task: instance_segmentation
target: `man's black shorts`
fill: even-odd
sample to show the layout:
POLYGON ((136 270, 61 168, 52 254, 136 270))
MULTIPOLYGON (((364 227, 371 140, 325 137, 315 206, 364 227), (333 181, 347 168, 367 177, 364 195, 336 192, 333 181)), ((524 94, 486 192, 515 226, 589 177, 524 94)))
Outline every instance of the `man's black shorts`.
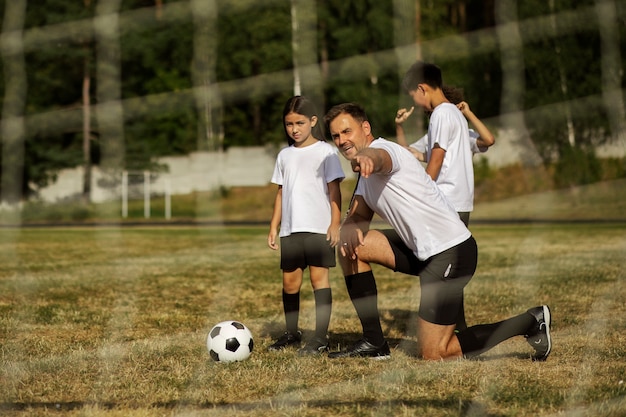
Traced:
POLYGON ((335 248, 330 246, 330 242, 326 240, 326 234, 301 232, 303 233, 294 233, 288 236, 280 238, 281 256, 281 269, 285 271, 293 271, 299 268, 304 270, 307 266, 328 267, 335 267, 336 263, 335 248))
POLYGON ((446 325, 455 324, 457 316, 463 305, 463 291, 475 272, 477 264, 477 244, 472 236, 465 241, 424 261, 420 261, 403 242, 394 230, 380 230, 387 238, 395 256, 396 267, 395 271, 413 275, 420 276, 421 295, 420 299, 419 316, 426 321, 437 324, 446 325))

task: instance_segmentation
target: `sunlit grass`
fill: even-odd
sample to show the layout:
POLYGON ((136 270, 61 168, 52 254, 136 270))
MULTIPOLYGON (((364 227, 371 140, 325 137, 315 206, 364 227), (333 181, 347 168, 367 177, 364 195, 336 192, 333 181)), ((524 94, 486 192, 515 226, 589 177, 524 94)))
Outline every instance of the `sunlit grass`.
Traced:
MULTIPOLYGON (((478 272, 467 290, 467 316, 469 323, 493 322, 545 302, 552 306, 554 350, 547 363, 530 362, 531 349, 522 338, 509 340, 475 361, 427 362, 417 359, 414 317, 419 297, 418 279, 376 268, 383 326, 393 351, 391 361, 348 360, 332 361, 325 358, 299 358, 293 351, 274 355, 265 349, 283 330, 279 254, 266 248, 266 227, 226 228, 219 227, 153 228, 7 229, 0 239, 0 409, 8 415, 46 415, 46 410, 63 410, 66 415, 226 415, 243 416, 279 415, 300 416, 333 415, 497 415, 501 416, 552 415, 576 411, 584 415, 622 415, 626 413, 624 377, 626 373, 626 292, 622 267, 626 247, 626 225, 471 226, 480 247, 478 272), (249 360, 232 364, 213 363, 206 352, 205 337, 212 325, 227 318, 243 321, 255 335, 255 350, 249 360)), ((331 276, 334 300, 330 334, 333 349, 358 339, 361 328, 346 294, 343 278, 335 267, 331 276)), ((301 326, 307 337, 314 329, 314 303, 307 279, 302 289, 301 326)))

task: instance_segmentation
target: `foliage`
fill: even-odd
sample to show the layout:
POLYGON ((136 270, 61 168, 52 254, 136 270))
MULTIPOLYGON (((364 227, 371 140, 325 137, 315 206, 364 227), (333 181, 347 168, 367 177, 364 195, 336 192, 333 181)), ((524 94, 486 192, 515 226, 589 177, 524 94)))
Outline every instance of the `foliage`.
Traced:
MULTIPOLYGON (((237 0, 210 2, 218 8, 215 20, 197 20, 190 0, 125 0, 120 3, 119 49, 120 93, 123 109, 124 154, 119 168, 146 169, 154 157, 206 149, 205 114, 215 111, 220 142, 215 146, 282 145, 284 140, 280 117, 283 104, 293 92, 293 61, 290 0, 276 0, 260 2, 237 0), (215 79, 194 80, 196 39, 203 24, 214 29, 217 51, 204 53, 215 79), (220 109, 204 109, 193 88, 220 85, 222 101, 220 109), (240 83, 247 83, 244 90, 236 90, 240 83)), ((303 93, 315 97, 322 112, 338 102, 357 101, 366 107, 377 136, 394 136, 393 112, 400 105, 410 104, 398 86, 407 59, 400 59, 395 48, 416 43, 443 68, 445 83, 462 87, 475 113, 482 118, 500 117, 503 76, 496 27, 497 2, 472 0, 415 2, 392 0, 318 0, 301 22, 312 25, 317 48, 306 61, 318 65, 319 74, 303 80, 303 93), (413 25, 400 41, 395 33, 398 6, 408 15, 403 17, 413 25)), ((597 20, 589 17, 598 2, 566 0, 516 2, 523 45, 524 84, 522 109, 529 133, 545 164, 571 159, 568 146, 585 150, 601 145, 616 134, 617 125, 609 123, 615 108, 605 101, 602 82, 607 78, 605 42, 597 20)), ((27 88, 23 111, 26 123, 23 189, 24 195, 54 180, 55 170, 82 164, 82 85, 85 75, 90 79, 90 104, 98 106, 98 44, 93 27, 100 3, 94 0, 27 2, 24 27, 27 42, 24 54, 27 88), (53 41, 40 34, 55 34, 53 41)), ((96 165, 108 144, 101 142, 97 116, 92 112, 90 161, 96 165)), ((614 47, 623 49, 626 28, 618 23, 614 47)), ((0 79, 0 94, 10 106, 11 98, 5 96, 7 70, 0 79)), ((0 19, 8 9, 8 0, 0 0, 0 19)), ((0 65, 4 71, 12 58, 5 56, 0 65)), ((615 3, 616 12, 623 15, 623 4, 615 3)), ((621 55, 617 64, 623 67, 626 56, 621 55)))
POLYGON ((562 187, 583 184, 591 184, 601 179, 602 175, 600 163, 593 151, 571 146, 565 146, 561 152, 561 156, 558 161, 555 172, 555 182, 558 187, 562 187))
MULTIPOLYGON (((292 65, 291 46, 291 26, 289 2, 274 2, 276 3, 221 16, 218 22, 218 59, 216 71, 219 81, 230 81, 290 69, 292 65)), ((250 91, 248 96, 225 106, 223 123, 225 140, 224 145, 259 145, 270 143, 282 142, 284 137, 281 124, 282 107, 289 96, 288 93, 267 95, 263 90, 264 86, 260 85, 250 91)))
MULTIPOLYGON (((189 30, 189 22, 169 22, 157 19, 156 14, 151 14, 149 19, 136 29, 125 31, 120 40, 121 48, 122 98, 138 98, 186 90, 192 88, 191 71, 192 49, 186 45, 192 45, 193 32, 189 30)), ((147 168, 152 157, 193 152, 197 146, 197 115, 193 108, 169 108, 165 111, 150 106, 148 100, 143 100, 134 111, 141 114, 127 121, 125 127, 126 159, 126 167, 130 169, 142 169, 147 168)))

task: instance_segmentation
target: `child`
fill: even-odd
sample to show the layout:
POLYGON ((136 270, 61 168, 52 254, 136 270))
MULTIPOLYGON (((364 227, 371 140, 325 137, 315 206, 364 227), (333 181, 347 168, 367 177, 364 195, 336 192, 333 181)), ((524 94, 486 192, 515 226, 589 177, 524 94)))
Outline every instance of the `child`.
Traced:
MULTIPOLYGON (((464 101, 462 90, 455 87, 443 85, 442 90, 446 98, 456 106, 470 123, 477 129, 469 129, 469 141, 472 154, 483 153, 487 152, 488 148, 495 143, 495 139, 493 135, 480 119, 470 110, 469 104, 464 101)), ((397 142, 401 145, 406 147, 422 162, 427 162, 426 157, 426 151, 428 140, 428 134, 408 146, 405 136, 402 124, 410 117, 414 110, 414 106, 409 109, 403 108, 398 110, 395 118, 397 142)), ((429 117, 431 112, 425 112, 429 117)))
POLYGON ((414 104, 422 108, 430 114, 426 146, 426 172, 437 184, 447 199, 454 207, 465 224, 469 222, 470 213, 473 209, 474 177, 472 158, 472 153, 469 140, 470 136, 468 124, 461 110, 444 95, 442 73, 440 68, 433 64, 418 61, 409 68, 403 80, 403 86, 413 100, 414 104))
POLYGON ((275 352, 290 346, 300 346, 302 333, 298 330, 300 295, 304 269, 308 266, 315 300, 316 312, 315 336, 298 351, 302 355, 316 355, 328 350, 328 339, 327 335, 332 306, 332 295, 329 279, 329 268, 336 265, 335 248, 338 243, 341 212, 341 200, 340 183, 345 177, 335 148, 325 141, 322 125, 313 103, 305 97, 297 96, 288 99, 283 112, 283 122, 289 146, 279 151, 271 182, 277 184, 278 188, 267 242, 271 249, 278 250, 276 238, 280 236, 281 266, 283 273, 283 288, 282 297, 287 331, 268 349, 275 352))

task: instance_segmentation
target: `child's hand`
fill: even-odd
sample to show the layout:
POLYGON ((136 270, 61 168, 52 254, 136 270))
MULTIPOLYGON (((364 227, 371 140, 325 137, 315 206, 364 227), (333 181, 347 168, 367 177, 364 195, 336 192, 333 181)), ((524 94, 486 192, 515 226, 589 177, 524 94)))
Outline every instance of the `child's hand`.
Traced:
POLYGON ((395 122, 397 124, 401 124, 405 122, 410 116, 414 110, 414 107, 409 108, 411 109, 402 108, 398 110, 396 115, 395 122))
POLYGON ((464 101, 461 102, 457 104, 457 108, 461 111, 463 115, 468 115, 466 114, 471 113, 470 107, 468 103, 464 101))
POLYGON ((267 240, 268 246, 273 250, 277 250, 279 247, 276 240, 277 234, 277 232, 273 230, 269 233, 267 240))
POLYGON ((330 243, 331 247, 335 247, 338 245, 340 237, 340 226, 338 225, 334 226, 332 225, 328 227, 326 240, 330 243))
POLYGON ((422 162, 427 162, 425 154, 410 146, 407 148, 416 158, 417 159, 422 162))

